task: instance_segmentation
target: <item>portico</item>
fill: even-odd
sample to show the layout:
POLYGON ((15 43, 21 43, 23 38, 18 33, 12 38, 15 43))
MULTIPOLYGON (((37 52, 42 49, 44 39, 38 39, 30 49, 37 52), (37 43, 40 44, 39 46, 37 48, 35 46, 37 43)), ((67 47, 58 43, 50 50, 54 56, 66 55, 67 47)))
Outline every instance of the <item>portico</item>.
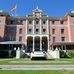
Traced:
POLYGON ((49 42, 47 37, 45 36, 41 36, 43 37, 38 36, 32 37, 33 36, 28 36, 27 39, 27 50, 28 52, 37 51, 47 51, 49 48, 49 42))

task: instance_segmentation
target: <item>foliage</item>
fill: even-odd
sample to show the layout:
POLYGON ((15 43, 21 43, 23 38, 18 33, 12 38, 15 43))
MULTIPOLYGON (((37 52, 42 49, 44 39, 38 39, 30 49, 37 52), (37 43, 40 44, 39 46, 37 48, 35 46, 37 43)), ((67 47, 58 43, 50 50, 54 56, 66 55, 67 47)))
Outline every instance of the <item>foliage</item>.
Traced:
POLYGON ((70 58, 74 58, 74 52, 73 51, 69 51, 68 54, 70 57, 70 58))
POLYGON ((60 58, 69 58, 69 57, 66 52, 65 52, 62 50, 60 50, 60 58))
POLYGON ((12 57, 15 57, 16 55, 16 51, 14 49, 11 53, 12 57))
POLYGON ((0 50, 0 58, 6 58, 8 55, 8 51, 6 51, 0 50))

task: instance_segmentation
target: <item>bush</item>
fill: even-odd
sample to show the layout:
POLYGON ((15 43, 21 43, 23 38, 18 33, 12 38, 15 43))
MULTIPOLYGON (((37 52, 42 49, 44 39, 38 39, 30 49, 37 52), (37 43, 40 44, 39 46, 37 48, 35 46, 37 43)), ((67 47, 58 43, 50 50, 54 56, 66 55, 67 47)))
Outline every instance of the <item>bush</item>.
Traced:
POLYGON ((60 58, 69 58, 69 57, 66 52, 65 52, 62 50, 60 50, 60 58))
POLYGON ((0 58, 7 58, 8 56, 8 51, 6 51, 0 50, 0 58))
POLYGON ((70 51, 69 50, 68 55, 71 57, 69 58, 74 58, 74 52, 70 51))
POLYGON ((16 51, 14 49, 11 53, 12 57, 15 57, 16 55, 16 51))

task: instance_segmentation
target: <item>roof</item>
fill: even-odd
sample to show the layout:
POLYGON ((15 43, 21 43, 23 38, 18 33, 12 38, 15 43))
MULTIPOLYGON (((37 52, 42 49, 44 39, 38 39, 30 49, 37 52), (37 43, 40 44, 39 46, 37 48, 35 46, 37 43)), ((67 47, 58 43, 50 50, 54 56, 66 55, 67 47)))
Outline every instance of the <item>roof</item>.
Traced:
POLYGON ((53 42, 52 45, 74 45, 74 42, 53 42))
POLYGON ((22 42, 10 41, 6 41, 4 42, 0 42, 0 46, 2 44, 6 44, 4 45, 9 44, 24 44, 22 42))
MULTIPOLYGON (((13 16, 8 16, 10 17, 6 17, 10 20, 21 20, 32 19, 36 19, 36 17, 27 17, 23 16, 25 17, 13 16)), ((60 18, 62 17, 52 17, 48 16, 50 17, 40 17, 40 19, 44 19, 53 20, 67 20, 67 18, 65 17, 60 18)))
POLYGON ((9 13, 8 12, 0 11, 0 15, 9 16, 9 13))
POLYGON ((42 10, 38 8, 38 5, 37 8, 32 11, 35 12, 42 12, 42 10))
POLYGON ((65 16, 69 16, 67 15, 71 16, 74 16, 74 11, 70 11, 72 12, 68 12, 65 16))

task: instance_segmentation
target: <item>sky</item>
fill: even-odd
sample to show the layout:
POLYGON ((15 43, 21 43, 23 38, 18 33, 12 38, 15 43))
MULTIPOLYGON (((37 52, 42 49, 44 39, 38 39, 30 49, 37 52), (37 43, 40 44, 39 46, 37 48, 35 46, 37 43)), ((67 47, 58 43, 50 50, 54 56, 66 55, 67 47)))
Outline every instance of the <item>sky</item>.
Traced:
POLYGON ((17 4, 16 14, 19 16, 24 16, 28 14, 32 14, 32 12, 38 5, 39 9, 41 9, 42 10, 44 14, 48 14, 50 16, 64 16, 66 13, 72 11, 70 10, 74 10, 74 0, 0 0, 0 10, 2 10, 9 13, 11 16, 13 13, 13 16, 15 12, 11 12, 11 8, 15 5, 17 4))

